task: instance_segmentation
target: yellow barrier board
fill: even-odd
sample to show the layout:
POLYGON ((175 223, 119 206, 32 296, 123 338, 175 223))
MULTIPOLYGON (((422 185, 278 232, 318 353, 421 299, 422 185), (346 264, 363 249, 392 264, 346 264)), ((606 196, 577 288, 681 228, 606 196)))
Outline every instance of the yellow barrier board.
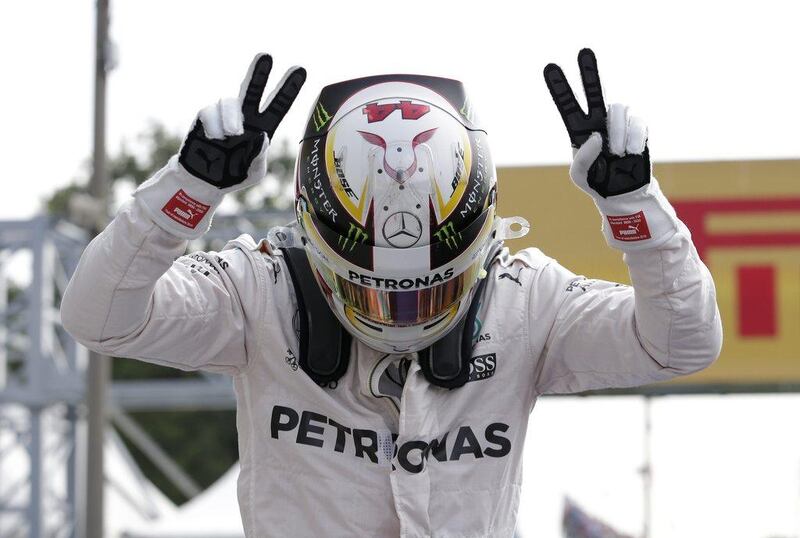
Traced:
MULTIPOLYGON (((753 385, 800 384, 800 160, 675 163, 656 165, 655 172, 665 193, 691 231, 698 251, 714 276, 725 335, 722 355, 715 365, 705 371, 671 382, 682 385, 753 385)), ((607 246, 600 231, 601 219, 591 199, 571 183, 566 166, 510 167, 499 169, 499 215, 522 215, 532 223, 532 231, 527 237, 508 242, 512 250, 536 246, 574 272, 590 277, 630 283, 621 254, 607 246)))

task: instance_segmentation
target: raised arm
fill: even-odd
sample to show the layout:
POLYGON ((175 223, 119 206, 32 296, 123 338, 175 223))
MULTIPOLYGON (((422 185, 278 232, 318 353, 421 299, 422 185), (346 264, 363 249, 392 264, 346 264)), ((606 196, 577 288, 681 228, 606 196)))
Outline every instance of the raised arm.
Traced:
POLYGON ((181 257, 189 239, 200 237, 209 228, 213 212, 226 193, 246 188, 260 181, 266 175, 266 151, 273 133, 293 102, 306 78, 303 68, 290 68, 262 109, 260 104, 272 63, 271 56, 261 54, 252 61, 238 98, 223 100, 201 111, 179 154, 136 191, 134 199, 125 204, 110 225, 88 245, 62 299, 61 313, 64 326, 79 342, 102 353, 133 357, 184 369, 235 371, 245 365, 245 332, 248 318, 242 302, 256 295, 259 279, 253 246, 241 241, 240 248, 181 257))
POLYGON ((554 262, 542 270, 531 296, 531 310, 549 320, 542 355, 537 372, 536 385, 538 393, 568 393, 594 389, 640 385, 698 371, 712 363, 721 351, 722 331, 712 276, 695 251, 689 231, 678 218, 651 174, 646 125, 620 105, 605 107, 595 57, 588 48, 579 53, 578 61, 587 97, 588 113, 583 112, 560 68, 552 63, 545 68, 545 79, 575 148, 570 174, 574 183, 593 198, 602 216, 604 234, 609 246, 623 252, 633 287, 578 277, 554 262))

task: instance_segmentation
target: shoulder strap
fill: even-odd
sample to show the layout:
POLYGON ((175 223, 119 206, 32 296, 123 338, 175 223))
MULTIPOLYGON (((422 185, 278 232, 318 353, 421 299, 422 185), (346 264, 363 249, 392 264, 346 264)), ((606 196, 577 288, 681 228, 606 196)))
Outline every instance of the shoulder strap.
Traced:
POLYGON ((447 334, 427 348, 419 352, 420 367, 427 380, 431 383, 440 387, 451 389, 458 388, 467 383, 469 376, 469 364, 471 359, 473 344, 473 329, 482 300, 488 278, 489 267, 502 250, 503 242, 496 242, 486 259, 484 266, 487 276, 479 281, 467 312, 462 318, 447 334))
POLYGON ((470 304, 467 314, 443 337, 427 348, 419 352, 420 367, 424 375, 429 382, 440 387, 451 389, 458 388, 466 384, 469 376, 469 366, 473 344, 473 329, 484 291, 486 279, 480 281, 470 304))
POLYGON ((317 283, 305 251, 302 247, 286 247, 281 248, 292 281, 299 310, 299 342, 300 350, 299 365, 318 385, 338 380, 346 372, 349 362, 351 335, 343 328, 327 303, 317 283))

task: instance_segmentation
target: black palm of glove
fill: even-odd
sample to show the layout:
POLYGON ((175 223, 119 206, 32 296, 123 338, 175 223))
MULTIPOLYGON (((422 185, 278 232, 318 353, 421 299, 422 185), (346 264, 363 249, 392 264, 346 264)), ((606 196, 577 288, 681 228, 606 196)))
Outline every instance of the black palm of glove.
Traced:
POLYGON ((180 152, 179 161, 192 175, 221 189, 230 187, 241 183, 246 179, 250 165, 261 150, 264 140, 264 132, 246 129, 244 134, 236 136, 227 136, 222 139, 210 139, 206 136, 204 126, 201 120, 197 119, 180 152))
POLYGON ((179 154, 179 162, 192 175, 220 189, 228 189, 246 181, 251 165, 271 139, 276 129, 297 96, 306 78, 306 71, 302 68, 291 69, 278 84, 278 88, 264 110, 260 111, 260 104, 272 65, 272 56, 263 54, 256 57, 243 83, 237 105, 241 110, 241 117, 233 117, 229 108, 231 103, 222 101, 200 113, 179 154), (209 118, 218 125, 211 126, 204 124, 202 117, 209 118), (211 137, 209 131, 220 132, 211 137))
MULTIPOLYGON (((595 55, 589 48, 579 51, 578 62, 588 106, 588 114, 584 112, 577 100, 562 70, 558 65, 551 63, 544 68, 545 81, 566 126, 573 148, 577 149, 587 141, 593 132, 598 132, 602 137, 602 150, 589 169, 586 179, 588 186, 604 198, 634 191, 650 182, 650 164, 649 151, 645 142, 643 150, 637 152, 625 151, 625 140, 620 144, 609 144, 609 119, 603 97, 595 55)), ((625 125, 615 126, 624 137, 627 130, 625 125)), ((622 112, 622 122, 626 121, 623 107, 622 112)))

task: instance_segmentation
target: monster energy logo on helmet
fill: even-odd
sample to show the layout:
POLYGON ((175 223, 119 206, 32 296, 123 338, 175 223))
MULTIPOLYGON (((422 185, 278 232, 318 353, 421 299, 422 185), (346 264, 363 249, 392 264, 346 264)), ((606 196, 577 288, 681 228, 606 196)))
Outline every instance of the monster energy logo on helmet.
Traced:
POLYGON ((457 248, 459 240, 463 239, 460 232, 456 232, 455 227, 452 221, 450 221, 433 234, 440 242, 444 241, 445 243, 451 250, 457 248))
POLYGON ((349 245, 349 252, 354 249, 357 242, 364 243, 369 239, 369 235, 362 229, 351 223, 349 223, 349 229, 346 237, 339 236, 338 243, 343 251, 347 250, 349 245))
POLYGON ((330 121, 331 117, 324 107, 321 101, 317 103, 312 116, 315 128, 318 132, 330 121))

